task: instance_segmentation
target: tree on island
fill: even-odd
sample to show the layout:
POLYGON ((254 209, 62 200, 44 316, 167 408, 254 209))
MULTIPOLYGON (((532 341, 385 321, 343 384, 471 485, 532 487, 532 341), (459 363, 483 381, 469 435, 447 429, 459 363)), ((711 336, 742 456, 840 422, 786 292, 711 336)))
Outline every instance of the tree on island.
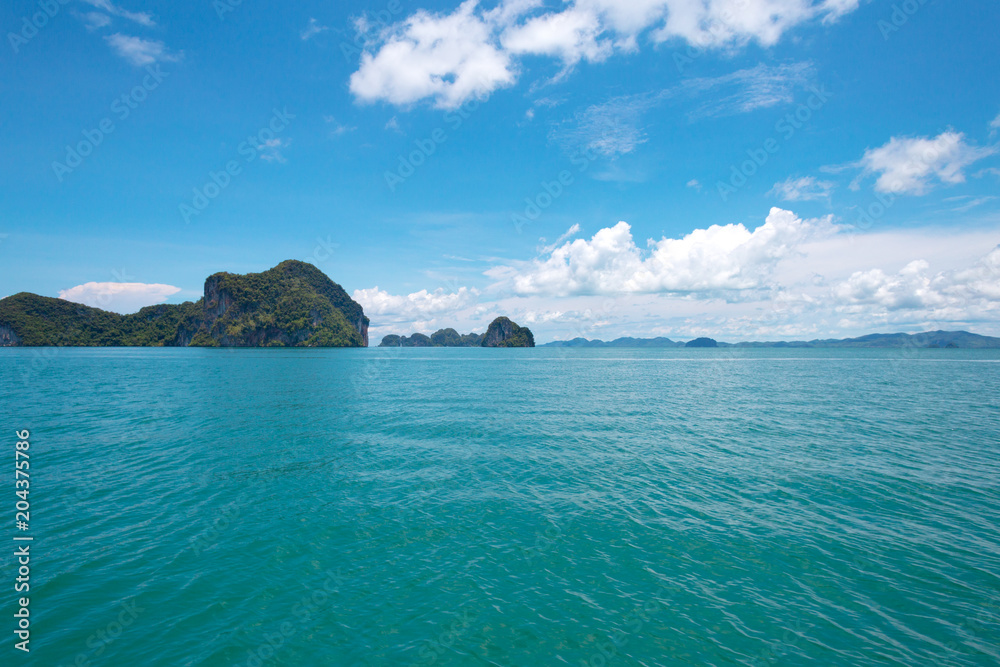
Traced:
POLYGON ((714 348, 719 346, 716 340, 709 338, 702 337, 693 340, 686 343, 685 347, 692 348, 714 348))

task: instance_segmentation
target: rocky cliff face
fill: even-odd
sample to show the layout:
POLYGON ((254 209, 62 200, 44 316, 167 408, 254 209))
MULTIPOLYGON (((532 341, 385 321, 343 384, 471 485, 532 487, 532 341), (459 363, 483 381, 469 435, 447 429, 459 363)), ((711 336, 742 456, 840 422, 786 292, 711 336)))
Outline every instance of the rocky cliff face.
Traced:
POLYGON ((241 275, 225 273, 214 274, 206 280, 203 301, 203 318, 197 331, 191 337, 189 344, 230 347, 296 346, 368 346, 368 321, 360 305, 353 301, 342 288, 311 264, 290 260, 262 273, 241 275))
POLYGON ((535 347, 533 335, 529 328, 521 327, 506 317, 498 317, 492 322, 483 338, 482 347, 535 347))
POLYGON ((232 297, 226 290, 221 287, 222 279, 224 274, 216 274, 206 279, 204 290, 204 309, 205 319, 213 322, 224 315, 232 304, 232 297))
POLYGON ((364 347, 369 347, 369 341, 368 331, 369 327, 369 319, 362 315, 355 323, 354 325, 356 329, 362 337, 364 347))
POLYGON ((10 325, 0 325, 0 347, 20 346, 21 342, 20 337, 15 333, 10 325))
POLYGON ((362 309, 343 289, 314 266, 290 259, 267 271, 248 274, 217 273, 206 279, 203 298, 193 303, 155 305, 125 316, 56 299, 23 293, 0 300, 0 346, 210 346, 243 347, 281 346, 346 347, 367 346, 369 321, 362 309))

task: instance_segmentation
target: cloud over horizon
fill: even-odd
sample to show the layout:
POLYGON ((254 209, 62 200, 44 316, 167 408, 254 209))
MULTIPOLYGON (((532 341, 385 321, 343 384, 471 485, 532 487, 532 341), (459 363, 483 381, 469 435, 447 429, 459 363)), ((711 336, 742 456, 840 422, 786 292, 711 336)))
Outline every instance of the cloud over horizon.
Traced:
POLYGON ((552 249, 550 253, 531 262, 492 268, 487 274, 507 284, 514 294, 562 296, 590 294, 665 293, 699 294, 717 296, 720 292, 749 290, 764 287, 768 275, 779 260, 793 252, 797 245, 809 239, 833 233, 834 228, 830 219, 802 220, 789 211, 772 208, 764 224, 752 232, 741 224, 717 225, 694 231, 680 239, 647 240, 648 252, 638 247, 632 237, 630 225, 625 222, 600 230, 590 239, 577 239, 552 249))
POLYGON ((739 340, 773 337, 816 337, 860 335, 882 327, 905 331, 976 326, 980 332, 1000 334, 995 323, 1000 315, 1000 230, 888 230, 864 234, 836 225, 832 218, 804 219, 787 210, 773 207, 761 225, 752 230, 738 223, 693 230, 678 238, 649 239, 642 248, 633 238, 630 224, 622 221, 586 237, 569 240, 581 231, 577 223, 552 244, 542 243, 535 259, 494 263, 484 274, 492 283, 484 289, 426 290, 398 297, 377 288, 355 291, 355 297, 371 315, 375 334, 424 332, 449 326, 464 331, 482 330, 495 315, 507 315, 523 324, 535 326, 538 339, 664 335, 681 338, 709 335, 739 340))
POLYGON ((172 285, 116 282, 89 282, 71 288, 59 291, 59 298, 76 303, 124 314, 136 312, 143 307, 165 302, 167 298, 181 291, 181 288, 172 285))

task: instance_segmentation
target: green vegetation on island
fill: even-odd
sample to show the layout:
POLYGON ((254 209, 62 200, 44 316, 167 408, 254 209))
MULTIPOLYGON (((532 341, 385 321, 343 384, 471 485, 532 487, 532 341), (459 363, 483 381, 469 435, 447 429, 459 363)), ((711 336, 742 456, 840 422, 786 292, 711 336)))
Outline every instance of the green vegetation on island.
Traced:
POLYGON ((409 336, 387 335, 381 340, 380 347, 535 347, 534 338, 531 331, 512 322, 509 318, 499 317, 492 322, 485 335, 473 333, 462 335, 452 328, 442 329, 429 336, 419 333, 409 336))
POLYGON ((490 325, 482 340, 482 347, 535 347, 534 337, 530 329, 518 325, 506 317, 497 317, 490 325))
POLYGON ((384 336, 379 346, 384 347, 481 347, 482 335, 474 333, 462 335, 452 328, 438 330, 429 337, 424 334, 416 333, 410 336, 388 335, 384 336))
POLYGON ((0 346, 158 346, 259 347, 269 346, 366 347, 369 321, 362 309, 345 291, 313 265, 290 259, 267 271, 242 275, 222 272, 212 275, 205 281, 204 296, 196 302, 150 306, 132 314, 122 315, 55 298, 23 293, 0 300, 0 346))

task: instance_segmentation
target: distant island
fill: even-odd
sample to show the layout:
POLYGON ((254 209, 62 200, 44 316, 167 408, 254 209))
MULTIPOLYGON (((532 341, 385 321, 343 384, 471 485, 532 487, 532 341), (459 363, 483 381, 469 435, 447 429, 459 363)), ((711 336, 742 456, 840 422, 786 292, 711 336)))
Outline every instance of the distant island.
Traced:
POLYGON ((429 336, 417 333, 410 336, 388 335, 383 338, 379 347, 535 347, 534 337, 530 329, 518 325, 506 317, 498 317, 489 326, 485 334, 473 333, 462 335, 452 328, 442 329, 429 336))
POLYGON ((138 346, 255 347, 278 346, 331 347, 367 347, 369 321, 362 309, 341 287, 313 265, 290 259, 267 271, 242 275, 223 272, 212 275, 205 281, 203 297, 195 302, 149 306, 129 315, 122 315, 56 298, 21 292, 0 301, 0 346, 138 346))
POLYGON ((699 338, 685 343, 661 337, 646 339, 626 337, 608 341, 577 338, 567 341, 553 341, 539 347, 621 348, 673 348, 690 347, 703 348, 726 347, 755 348, 903 348, 1000 349, 1000 338, 985 336, 962 331, 956 332, 934 331, 915 334, 896 333, 892 334, 872 334, 856 338, 840 339, 819 339, 808 341, 781 341, 726 343, 709 338, 699 338))
POLYGON ((383 337, 378 347, 482 347, 483 334, 473 333, 462 335, 452 328, 438 330, 430 336, 420 333, 415 333, 409 336, 403 336, 391 334, 383 337))

